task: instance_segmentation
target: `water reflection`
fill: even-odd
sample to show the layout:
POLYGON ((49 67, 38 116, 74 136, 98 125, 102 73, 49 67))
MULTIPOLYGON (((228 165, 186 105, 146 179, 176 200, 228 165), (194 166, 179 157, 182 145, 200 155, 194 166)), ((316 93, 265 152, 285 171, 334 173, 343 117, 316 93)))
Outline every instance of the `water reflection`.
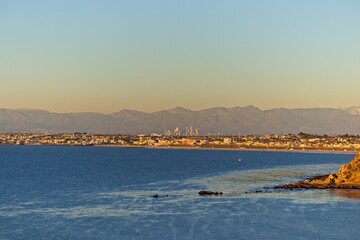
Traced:
POLYGON ((331 196, 340 198, 341 199, 345 199, 360 200, 360 190, 358 189, 329 189, 328 191, 331 196))

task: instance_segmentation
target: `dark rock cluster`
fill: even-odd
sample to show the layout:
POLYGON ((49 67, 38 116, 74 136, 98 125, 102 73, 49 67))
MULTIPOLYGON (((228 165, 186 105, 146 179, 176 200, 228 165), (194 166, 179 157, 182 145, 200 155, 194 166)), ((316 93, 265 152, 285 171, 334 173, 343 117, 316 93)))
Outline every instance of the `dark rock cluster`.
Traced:
POLYGON ((201 195, 222 195, 223 193, 222 192, 214 191, 202 190, 201 192, 200 190, 198 194, 201 195))

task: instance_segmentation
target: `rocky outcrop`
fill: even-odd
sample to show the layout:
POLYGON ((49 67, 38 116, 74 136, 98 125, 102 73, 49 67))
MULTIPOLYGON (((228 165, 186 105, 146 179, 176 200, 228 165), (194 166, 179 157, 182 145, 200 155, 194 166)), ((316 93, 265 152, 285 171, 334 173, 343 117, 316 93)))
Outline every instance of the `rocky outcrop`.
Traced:
POLYGON ((336 175, 335 183, 338 184, 340 184, 345 183, 343 184, 349 183, 356 184, 360 184, 360 153, 358 153, 355 157, 350 163, 346 164, 341 167, 336 175))
POLYGON ((278 188, 292 189, 297 188, 316 188, 320 189, 327 188, 352 189, 360 189, 360 153, 358 153, 351 162, 340 167, 339 171, 335 174, 324 175, 322 176, 318 176, 292 184, 288 184, 275 187, 278 188))

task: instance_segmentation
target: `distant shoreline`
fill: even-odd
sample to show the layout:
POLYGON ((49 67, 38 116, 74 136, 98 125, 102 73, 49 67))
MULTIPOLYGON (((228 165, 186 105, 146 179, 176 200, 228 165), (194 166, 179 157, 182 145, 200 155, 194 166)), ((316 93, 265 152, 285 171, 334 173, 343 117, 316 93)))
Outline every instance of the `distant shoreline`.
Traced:
POLYGON ((217 151, 221 150, 228 151, 254 151, 275 152, 289 152, 310 153, 326 153, 347 154, 355 154, 358 152, 356 151, 333 150, 321 149, 304 149, 306 150, 296 149, 291 150, 289 149, 276 149, 254 148, 237 148, 215 147, 214 148, 208 147, 197 147, 175 146, 147 146, 127 145, 129 146, 121 145, 93 145, 93 147, 105 147, 126 148, 133 148, 154 149, 165 149, 186 150, 213 150, 217 151))
POLYGON ((217 151, 221 150, 226 151, 253 151, 276 152, 286 152, 309 153, 325 153, 348 154, 355 154, 359 151, 352 151, 344 149, 345 150, 338 149, 334 150, 324 149, 296 149, 274 148, 258 148, 254 147, 252 148, 238 147, 240 148, 232 147, 227 147, 223 145, 212 147, 188 146, 155 146, 133 145, 124 145, 108 144, 104 144, 96 145, 98 144, 89 145, 53 144, 11 144, 0 144, 0 147, 13 146, 28 146, 32 147, 39 146, 70 147, 103 147, 110 148, 108 147, 119 148, 132 148, 155 149, 159 149, 190 150, 213 150, 217 151))

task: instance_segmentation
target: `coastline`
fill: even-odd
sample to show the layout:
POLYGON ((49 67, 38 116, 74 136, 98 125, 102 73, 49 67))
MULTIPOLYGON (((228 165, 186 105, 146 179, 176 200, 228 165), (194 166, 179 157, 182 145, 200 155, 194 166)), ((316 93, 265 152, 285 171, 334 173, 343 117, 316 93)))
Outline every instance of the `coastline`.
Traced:
POLYGON ((133 148, 156 149, 164 149, 187 150, 198 150, 231 151, 253 151, 276 152, 285 152, 308 153, 325 153, 348 154, 355 154, 359 151, 354 150, 340 149, 323 149, 319 148, 315 149, 297 149, 275 148, 263 148, 259 147, 259 148, 254 147, 250 148, 242 147, 238 147, 222 145, 212 147, 206 146, 208 147, 194 146, 175 146, 171 145, 167 146, 157 146, 135 145, 128 145, 106 144, 79 145, 75 144, 0 144, 0 147, 11 146, 40 146, 69 147, 102 147, 125 148, 133 148))
POLYGON ((211 148, 213 147, 202 147, 180 146, 150 146, 128 145, 93 145, 93 147, 104 147, 127 148, 133 148, 156 149, 165 149, 188 150, 198 150, 231 151, 253 151, 276 152, 286 152, 309 153, 325 153, 348 154, 355 154, 359 151, 336 150, 318 149, 282 149, 278 148, 278 149, 256 148, 235 148, 217 147, 211 148))
POLYGON ((360 135, 355 136, 349 135, 312 135, 303 133, 282 135, 272 135, 256 136, 252 135, 236 136, 222 136, 218 135, 214 136, 167 136, 156 134, 145 135, 143 134, 131 135, 109 134, 98 134, 76 133, 61 133, 55 134, 45 133, 41 134, 27 133, 14 133, 0 134, 0 144, 9 145, 23 145, 36 146, 40 145, 51 146, 98 146, 156 148, 163 149, 204 149, 208 150, 263 151, 307 152, 323 152, 352 153, 360 151, 360 135))
POLYGON ((311 189, 327 189, 331 188, 342 189, 360 189, 360 153, 358 153, 353 159, 352 161, 348 163, 343 165, 339 168, 338 172, 334 174, 334 173, 312 177, 313 178, 303 180, 293 184, 287 184, 275 187, 275 188, 292 189, 300 188, 311 189))

